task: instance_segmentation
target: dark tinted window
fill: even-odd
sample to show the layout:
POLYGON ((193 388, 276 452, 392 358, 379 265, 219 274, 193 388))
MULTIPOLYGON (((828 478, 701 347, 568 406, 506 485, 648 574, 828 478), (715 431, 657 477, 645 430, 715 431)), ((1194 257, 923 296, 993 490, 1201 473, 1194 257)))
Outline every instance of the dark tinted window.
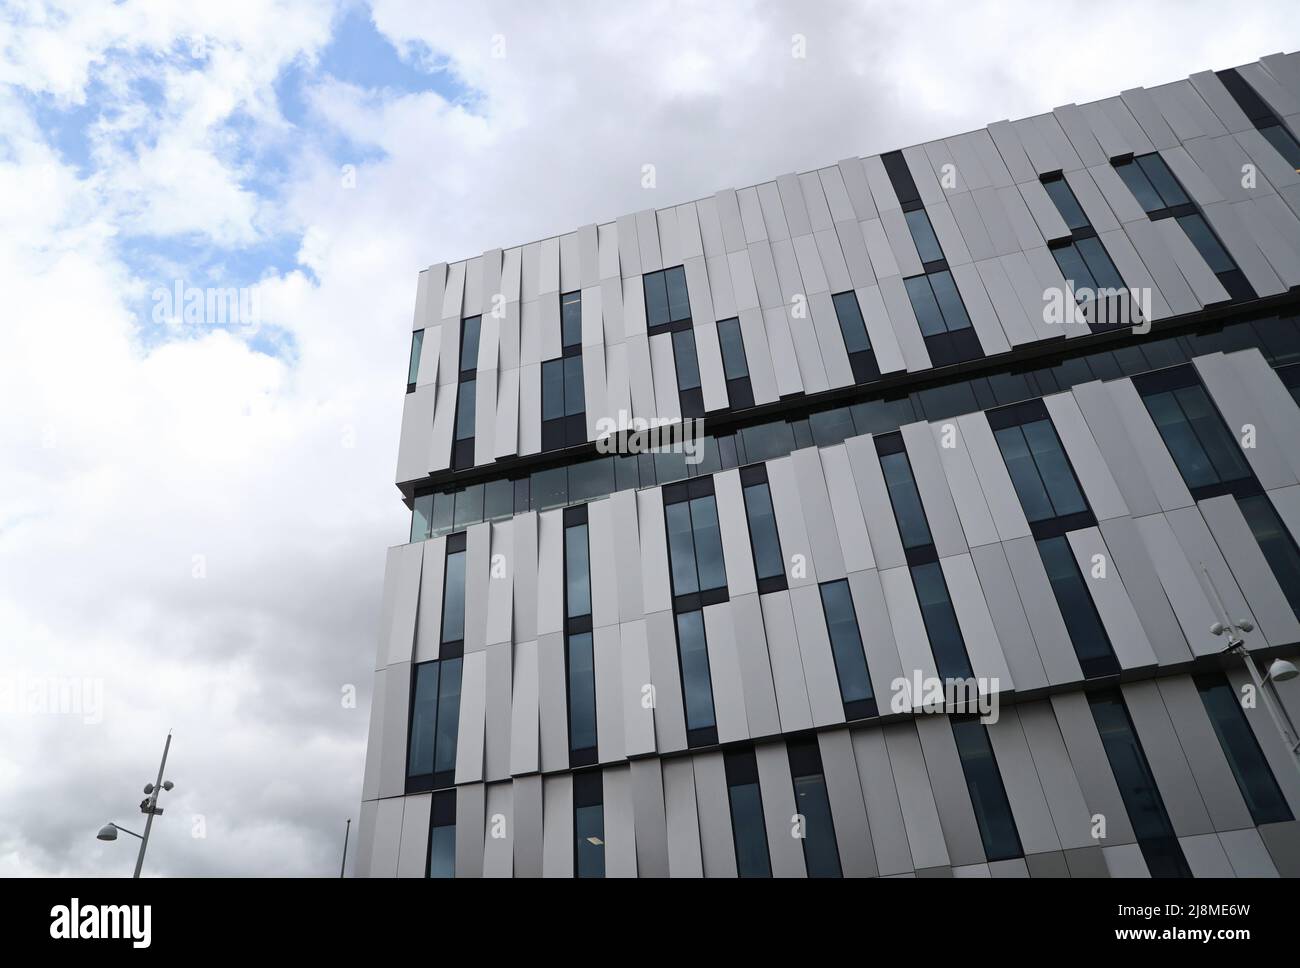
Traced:
POLYGON ((1066 180, 1063 177, 1043 180, 1044 187, 1054 203, 1068 228, 1072 230, 1081 229, 1089 226, 1088 220, 1066 180))
POLYGON ((574 291, 561 296, 561 327, 562 346, 566 348, 580 345, 582 337, 581 291, 574 291))
POLYGON ((417 383, 424 330, 418 330, 413 333, 408 368, 408 387, 417 383))
POLYGON ((833 302, 847 352, 852 353, 870 350, 871 344, 855 293, 850 291, 833 295, 833 302))
POLYGON ((835 830, 817 740, 813 738, 789 740, 787 749, 794 789, 797 816, 802 818, 802 839, 806 870, 809 877, 842 877, 835 830))
POLYGON ((1084 675, 1089 676, 1103 675, 1118 672, 1119 668, 1107 635, 1098 615, 1092 598, 1066 537, 1059 536, 1038 540, 1037 545, 1048 578, 1084 675))
POLYGON ((477 365, 481 319, 480 315, 463 319, 460 358, 460 372, 476 371, 477 365))
POLYGON ((944 256, 927 214, 923 209, 915 209, 904 214, 919 256, 922 263, 928 263, 942 260, 944 256))
POLYGON ((1296 615, 1300 618, 1300 552, 1267 496, 1262 494, 1240 499, 1239 506, 1241 511, 1283 592, 1296 615))
POLYGON ((906 453, 887 454, 880 458, 883 473, 905 549, 931 544, 932 541, 919 495, 906 453))
POLYGON ((1250 477, 1250 471, 1235 440, 1231 436, 1200 385, 1194 385, 1143 395, 1145 404, 1188 487, 1194 488, 1250 477))
POLYGON ((594 669, 593 638, 590 632, 569 634, 567 641, 567 670, 569 697, 569 739, 571 751, 595 750, 597 743, 596 703, 594 669))
POLYGON ((573 780, 575 851, 575 875, 580 878, 603 878, 605 874, 605 863, 603 809, 603 791, 600 772, 595 770, 575 774, 573 780))
POLYGON ((821 585, 820 589, 842 700, 846 707, 873 698, 873 692, 853 601, 847 580, 839 580, 821 585))
POLYGON ((586 524, 577 524, 565 528, 566 611, 569 618, 591 614, 590 575, 587 528, 586 524))
POLYGON ((1050 419, 1042 419, 996 430, 995 435, 1014 486, 1028 520, 1034 522, 1086 511, 1087 506, 1050 419))
POLYGON ((708 657, 702 610, 678 614, 676 620, 685 705, 686 724, 688 730, 706 729, 715 726, 714 710, 708 657))
POLYGON ((725 379, 730 380, 749 376, 740 322, 736 317, 718 322, 717 326, 722 353, 725 379))
POLYGON ((1195 681, 1203 703, 1239 788, 1256 825, 1288 821, 1294 819, 1241 706, 1240 698, 1221 673, 1198 674, 1195 681))
POLYGON ((1178 217, 1177 221, 1213 272, 1218 273, 1237 269, 1235 262, 1228 254, 1201 215, 1194 213, 1178 217))
POLYGON ((961 632, 949 595, 941 568, 938 561, 912 567, 911 573, 927 633, 940 677, 948 679, 966 679, 972 675, 961 632))
POLYGON ((752 750, 730 750, 724 753, 724 764, 738 873, 740 877, 771 877, 771 872, 763 809, 755 757, 752 750))
POLYGON ((433 794, 431 806, 431 818, 429 843, 428 876, 432 878, 453 878, 455 873, 455 805, 456 795, 454 790, 433 794))
POLYGON ((743 487, 743 493, 757 577, 761 580, 784 575, 784 564, 769 487, 765 481, 743 487))
POLYGON ((1012 812, 984 724, 973 719, 951 719, 953 733, 985 852, 989 862, 1022 856, 1023 852, 1012 812))
POLYGON ((457 551, 446 554, 441 631, 441 641, 445 643, 464 640, 465 597, 466 577, 466 551, 457 551))

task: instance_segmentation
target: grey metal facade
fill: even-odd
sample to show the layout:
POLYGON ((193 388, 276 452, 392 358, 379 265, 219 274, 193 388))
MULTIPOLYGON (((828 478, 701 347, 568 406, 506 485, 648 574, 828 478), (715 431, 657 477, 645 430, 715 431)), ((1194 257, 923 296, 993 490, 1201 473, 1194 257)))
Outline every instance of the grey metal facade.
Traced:
MULTIPOLYGON (((356 869, 365 876, 423 876, 450 863, 455 876, 571 876, 598 851, 604 876, 733 876, 756 871, 752 818, 760 817, 767 872, 774 876, 1142 876, 1179 870, 1195 876, 1300 875, 1300 777, 1262 704, 1241 710, 1249 729, 1235 734, 1214 682, 1239 699, 1247 673, 1208 629, 1218 616, 1204 574, 1233 618, 1254 623, 1246 645, 1264 660, 1297 653, 1300 575, 1288 571, 1300 524, 1300 175, 1285 139, 1300 131, 1300 55, 1294 52, 877 156, 854 159, 421 271, 412 328, 418 336, 403 416, 396 484, 415 515, 411 542, 388 550, 356 869), (1126 288, 1147 294, 1150 331, 1044 321, 1046 295, 1082 289, 1070 270, 1073 247, 1086 258, 1100 247, 1126 288), (899 679, 944 676, 944 636, 960 643, 968 671, 999 701, 996 723, 890 706, 899 679), (704 461, 597 453, 602 417, 675 418, 696 408, 704 418, 704 461), (1188 428, 1217 420, 1237 448, 1241 470, 1202 480, 1157 405, 1185 391, 1188 428), (1083 506, 1032 510, 1004 431, 1028 422, 1053 430, 1066 463, 1050 468, 1026 436, 1050 504, 1074 481, 1083 506), (574 636, 588 636, 595 743, 576 754, 574 636), (705 525, 692 518, 700 587, 683 588, 671 507, 701 495, 705 525), (1135 807, 1113 757, 1125 739, 1141 749, 1162 820, 1135 807), (784 573, 763 574, 749 485, 763 480, 784 573), (590 608, 575 625, 569 529, 581 520, 590 608), (566 358, 580 378, 582 410, 550 418, 548 400, 566 358), (662 313, 653 274, 680 267, 688 306, 662 313), (913 486, 930 540, 917 544, 899 510, 913 486), (851 601, 861 657, 852 655, 831 610, 851 601), (703 543, 717 538, 724 581, 705 589, 703 543), (1088 652, 1079 616, 1086 613, 1110 651, 1088 652), (712 710, 703 720, 688 682, 703 681, 712 710), (464 568, 451 622, 444 592, 464 568), (472 319, 477 354, 461 352, 472 319), (730 356, 743 345, 743 381, 730 356)), ((1300 720, 1300 681, 1276 685, 1290 716, 1300 720)))

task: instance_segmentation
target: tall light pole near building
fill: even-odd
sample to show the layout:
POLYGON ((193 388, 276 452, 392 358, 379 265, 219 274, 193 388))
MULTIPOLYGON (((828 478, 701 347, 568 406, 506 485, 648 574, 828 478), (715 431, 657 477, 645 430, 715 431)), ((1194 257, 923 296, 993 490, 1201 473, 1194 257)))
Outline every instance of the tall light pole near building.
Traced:
POLYGON ((173 790, 174 785, 170 780, 164 781, 163 775, 172 735, 170 729, 165 742, 156 782, 144 786, 146 797, 140 804, 140 809, 147 817, 143 836, 111 822, 103 826, 97 835, 97 839, 105 841, 116 841, 117 832, 122 831, 141 840, 133 875, 134 879, 140 877, 144 858, 154 816, 163 814, 163 809, 158 807, 157 803, 160 792, 173 790))
POLYGON ((1295 679, 1300 672, 1292 662, 1278 657, 1272 662, 1267 673, 1263 673, 1246 647, 1243 635, 1254 630, 1254 624, 1246 619, 1231 620, 1205 565, 1201 563, 1201 569, 1219 612, 1225 621, 1216 621, 1209 628, 1215 636, 1227 635, 1228 643, 1225 652, 1232 653, 1241 659, 1249 672, 1257 692, 1262 696, 1265 706, 1290 754, 1293 765, 1300 771, 1300 737, 1276 690, 1275 683, 1295 679))

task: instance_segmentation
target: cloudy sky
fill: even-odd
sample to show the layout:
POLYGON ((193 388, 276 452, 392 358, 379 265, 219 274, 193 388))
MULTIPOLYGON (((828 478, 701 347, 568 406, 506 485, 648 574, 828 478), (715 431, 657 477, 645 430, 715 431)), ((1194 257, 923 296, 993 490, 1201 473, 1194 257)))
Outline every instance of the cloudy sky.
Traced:
POLYGON ((97 843, 94 832, 108 819, 139 828, 141 787, 154 776, 166 731, 174 729, 165 816, 156 824, 147 871, 175 875, 333 875, 346 818, 357 816, 385 547, 403 541, 409 518, 392 486, 417 270, 449 261, 856 155, 873 153, 1300 47, 1293 0, 1271 3, 930 3, 810 2, 490 4, 410 2, 17 2, 0 2, 0 292, 9 308, 0 324, 0 875, 129 874, 135 842, 97 843), (256 323, 186 325, 157 294, 182 287, 259 287, 256 323), (641 166, 656 164, 657 188, 641 187, 641 166), (806 37, 806 58, 791 57, 793 34, 806 37), (52 685, 65 711, 49 711, 52 685))

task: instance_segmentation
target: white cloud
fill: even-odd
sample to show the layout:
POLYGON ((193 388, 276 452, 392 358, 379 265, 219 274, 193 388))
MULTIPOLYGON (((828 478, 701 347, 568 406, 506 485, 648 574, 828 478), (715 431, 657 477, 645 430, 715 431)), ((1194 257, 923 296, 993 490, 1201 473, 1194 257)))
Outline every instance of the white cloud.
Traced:
POLYGON ((308 90, 311 126, 295 130, 277 111, 273 82, 289 65, 313 65, 338 14, 314 4, 247 3, 38 6, 0 25, 0 287, 8 310, 0 332, 0 676, 31 681, 50 676, 103 678, 106 715, 96 727, 63 716, 0 716, 0 873, 124 872, 131 847, 92 840, 106 819, 129 825, 167 728, 176 728, 170 773, 177 786, 151 848, 150 870, 167 873, 321 873, 334 870, 343 820, 357 810, 384 547, 402 540, 407 518, 392 483, 416 271, 421 267, 837 160, 1248 60, 1279 47, 1293 23, 1289 4, 1262 4, 1240 18, 1210 4, 944 5, 779 4, 483 5, 378 2, 374 20, 399 48, 447 63, 474 95, 463 105, 430 92, 371 91, 317 74, 308 90), (188 249, 167 247, 176 236, 219 250, 256 245, 289 231, 302 267, 267 282, 266 303, 298 348, 288 359, 257 353, 243 332, 202 328, 162 342, 135 313, 157 280, 139 277, 131 245, 151 244, 150 263, 184 273, 188 249), (99 109, 87 172, 63 162, 34 122, 32 97, 99 109), (266 195, 258 177, 283 161, 284 195, 266 195), (343 710, 339 690, 357 684, 363 707, 343 710), (204 57, 191 64, 176 52, 205 36, 204 57), (641 164, 658 165, 658 189, 640 188, 641 164), (807 36, 807 59, 791 58, 791 34, 807 36), (339 167, 358 164, 355 188, 342 187, 339 167), (206 818, 207 839, 190 837, 192 815, 206 818), (140 99, 143 81, 159 84, 161 99, 140 99), (504 35, 506 58, 492 58, 492 35, 504 35), (206 578, 193 578, 195 555, 204 555, 206 578), (340 139, 362 157, 338 157, 340 139))

